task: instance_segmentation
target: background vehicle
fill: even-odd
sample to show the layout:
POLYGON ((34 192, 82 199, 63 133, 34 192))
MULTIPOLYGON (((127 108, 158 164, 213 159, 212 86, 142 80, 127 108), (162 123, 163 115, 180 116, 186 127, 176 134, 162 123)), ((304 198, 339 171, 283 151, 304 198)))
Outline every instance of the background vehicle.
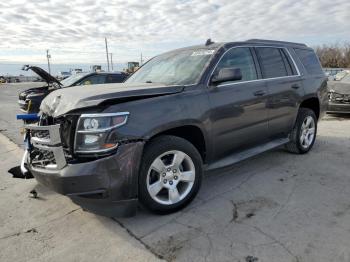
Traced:
POLYGON ((339 72, 334 76, 334 81, 341 81, 349 72, 347 70, 343 70, 339 72))
POLYGON ((31 70, 41 77, 48 84, 45 86, 35 88, 31 88, 20 93, 18 103, 22 111, 28 113, 35 113, 39 112, 39 108, 42 100, 51 92, 57 89, 61 88, 65 88, 75 86, 98 84, 115 83, 119 83, 124 82, 128 75, 122 72, 102 72, 82 73, 78 73, 71 76, 61 81, 60 81, 39 67, 33 66, 25 66, 23 70, 31 70))
POLYGON ((128 67, 125 69, 123 70, 127 73, 130 74, 132 74, 138 70, 140 66, 139 62, 128 62, 127 65, 128 67))
POLYGON ((126 83, 106 85, 100 89, 90 85, 84 89, 77 87, 56 91, 44 99, 41 106, 41 119, 38 126, 27 126, 27 137, 30 142, 28 153, 29 170, 39 182, 62 194, 67 195, 85 208, 99 213, 103 209, 118 215, 131 214, 136 211, 138 200, 152 211, 162 213, 174 212, 187 205, 196 195, 200 187, 203 170, 212 170, 227 166, 276 147, 284 145, 291 153, 306 154, 313 146, 317 132, 317 122, 324 114, 327 104, 327 79, 313 50, 302 44, 263 40, 249 40, 244 42, 214 43, 175 50, 153 58, 127 79, 126 83))
POLYGON ((337 81, 333 81, 328 83, 329 89, 329 103, 327 111, 329 113, 346 113, 350 114, 350 74, 348 73, 343 76, 341 80, 337 81))
POLYGON ((335 76, 339 73, 340 73, 345 70, 342 68, 323 68, 323 70, 328 78, 329 81, 333 81, 335 80, 335 76))

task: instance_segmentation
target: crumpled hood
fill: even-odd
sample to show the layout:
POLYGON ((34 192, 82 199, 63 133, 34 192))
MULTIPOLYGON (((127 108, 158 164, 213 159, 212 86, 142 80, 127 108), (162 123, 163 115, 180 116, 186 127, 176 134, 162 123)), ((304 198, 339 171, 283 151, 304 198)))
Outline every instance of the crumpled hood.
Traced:
POLYGON ((328 86, 330 91, 332 90, 337 93, 342 94, 350 94, 350 83, 337 81, 328 81, 328 86))
POLYGON ((72 110, 95 106, 107 101, 116 101, 119 99, 143 97, 148 97, 177 93, 181 92, 184 88, 183 86, 167 86, 163 84, 135 83, 118 83, 116 84, 93 85, 77 86, 56 90, 50 93, 42 102, 40 107, 40 111, 51 116, 56 117, 67 113, 72 110))

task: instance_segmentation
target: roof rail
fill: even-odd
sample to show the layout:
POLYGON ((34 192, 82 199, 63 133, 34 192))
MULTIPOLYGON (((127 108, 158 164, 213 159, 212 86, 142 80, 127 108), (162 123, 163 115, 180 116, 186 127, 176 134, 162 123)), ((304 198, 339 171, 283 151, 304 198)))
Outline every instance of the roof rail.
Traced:
POLYGON ((267 43, 271 43, 280 44, 297 45, 300 46, 307 47, 307 45, 302 43, 289 42, 285 41, 270 40, 258 39, 250 39, 245 42, 267 43))

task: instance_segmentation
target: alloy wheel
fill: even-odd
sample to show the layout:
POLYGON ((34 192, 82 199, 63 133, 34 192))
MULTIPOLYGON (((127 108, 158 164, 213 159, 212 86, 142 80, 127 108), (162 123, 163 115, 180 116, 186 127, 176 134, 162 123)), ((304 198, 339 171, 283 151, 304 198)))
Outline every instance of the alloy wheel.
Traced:
POLYGON ((196 175, 194 163, 190 157, 184 152, 177 150, 173 150, 164 153, 158 156, 152 163, 148 171, 146 180, 148 192, 154 201, 164 205, 172 205, 177 203, 184 199, 190 192, 194 184, 196 175))
POLYGON ((313 117, 311 116, 307 116, 304 120, 301 127, 300 134, 300 142, 301 146, 305 149, 308 149, 312 144, 314 140, 315 134, 315 121, 313 117))

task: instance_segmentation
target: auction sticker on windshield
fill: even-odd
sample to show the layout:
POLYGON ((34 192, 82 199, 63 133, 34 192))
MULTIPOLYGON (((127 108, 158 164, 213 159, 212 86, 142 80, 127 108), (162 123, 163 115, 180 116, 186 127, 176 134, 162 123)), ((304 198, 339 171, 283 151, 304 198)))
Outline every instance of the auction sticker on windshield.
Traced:
POLYGON ((195 51, 190 55, 193 56, 202 56, 211 55, 216 51, 214 50, 197 50, 199 51, 195 51))

